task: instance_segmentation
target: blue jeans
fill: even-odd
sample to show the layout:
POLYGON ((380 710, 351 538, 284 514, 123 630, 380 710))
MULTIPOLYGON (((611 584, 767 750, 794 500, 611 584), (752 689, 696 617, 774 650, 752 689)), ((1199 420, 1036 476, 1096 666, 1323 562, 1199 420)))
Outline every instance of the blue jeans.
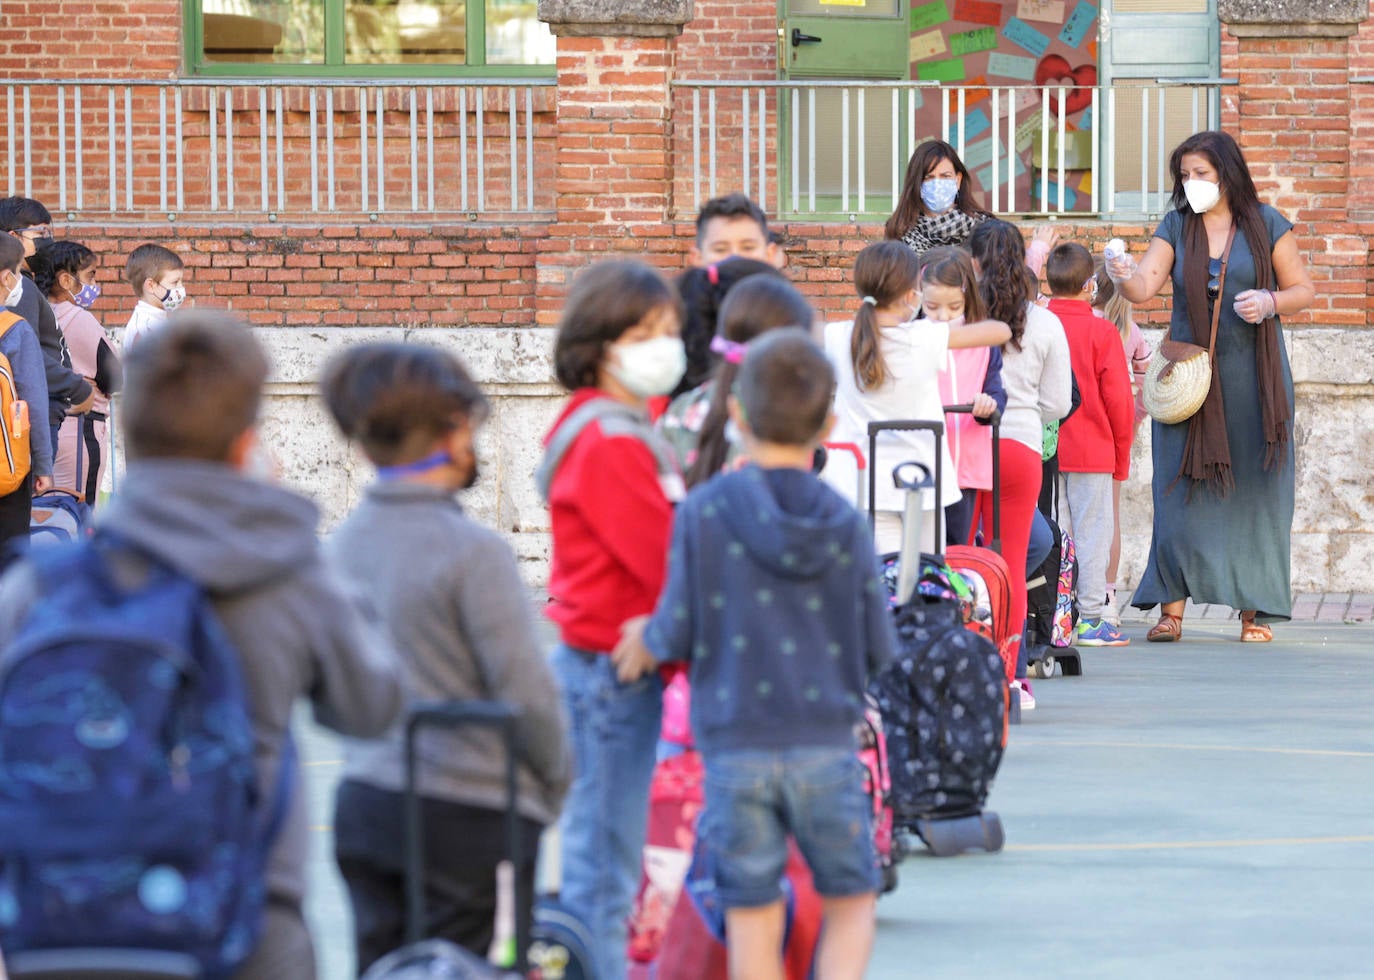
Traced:
POLYGON ((780 886, 786 862, 789 835, 794 838, 811 871, 817 892, 826 897, 846 897, 877 891, 879 880, 872 828, 872 803, 863 788, 863 767, 852 749, 800 748, 777 751, 729 750, 705 755, 705 802, 699 842, 706 851, 722 906, 728 908, 766 906, 782 897, 780 886))
POLYGON ((562 866, 561 903, 582 917, 592 937, 598 980, 624 980, 626 969, 627 920, 639 882, 646 829, 649 792, 661 719, 662 683, 656 671, 629 685, 619 683, 609 657, 558 645, 551 660, 568 716, 574 759, 574 779, 561 816, 562 866))

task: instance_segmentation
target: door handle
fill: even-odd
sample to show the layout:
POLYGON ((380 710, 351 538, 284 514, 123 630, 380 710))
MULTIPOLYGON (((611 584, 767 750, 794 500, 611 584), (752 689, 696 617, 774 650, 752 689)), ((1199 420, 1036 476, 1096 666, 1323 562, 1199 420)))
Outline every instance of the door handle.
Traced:
POLYGON ((821 37, 803 33, 800 29, 794 27, 791 32, 791 42, 793 47, 797 47, 804 43, 822 43, 821 37))

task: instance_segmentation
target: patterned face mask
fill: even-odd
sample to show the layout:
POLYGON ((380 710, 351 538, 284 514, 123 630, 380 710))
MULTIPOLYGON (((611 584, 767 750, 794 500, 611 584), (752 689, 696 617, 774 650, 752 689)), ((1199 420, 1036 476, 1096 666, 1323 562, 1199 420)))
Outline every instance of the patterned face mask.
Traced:
POLYGON ((957 179, 947 178, 928 178, 921 184, 921 197, 926 206, 932 211, 938 213, 949 210, 953 205, 957 196, 959 185, 957 179))

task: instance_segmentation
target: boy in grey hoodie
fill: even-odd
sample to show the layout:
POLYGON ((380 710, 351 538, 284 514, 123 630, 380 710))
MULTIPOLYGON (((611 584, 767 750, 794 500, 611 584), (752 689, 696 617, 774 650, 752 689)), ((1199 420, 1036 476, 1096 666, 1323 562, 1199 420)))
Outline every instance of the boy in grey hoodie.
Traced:
MULTIPOLYGON (((376 619, 353 600, 322 562, 316 536, 317 508, 296 494, 253 478, 259 456, 256 423, 268 361, 246 327, 226 315, 197 310, 178 315, 128 357, 122 421, 129 471, 101 524, 205 586, 242 663, 255 730, 259 786, 270 801, 295 701, 308 696, 319 722, 349 736, 377 736, 390 725, 403 707, 396 658, 376 619)), ((312 944, 302 913, 309 828, 303 781, 299 778, 267 869, 268 903, 261 944, 234 980, 301 980, 315 976, 312 944)), ((37 597, 33 568, 22 562, 0 580, 0 649, 7 645, 37 597)))
MULTIPOLYGON (((322 385, 327 406, 345 436, 358 443, 379 471, 364 500, 329 539, 328 554, 351 582, 375 598, 405 664, 408 695, 418 701, 485 699, 503 701, 518 709, 518 805, 522 855, 519 917, 529 922, 540 832, 556 819, 571 778, 565 719, 551 669, 535 635, 533 610, 510 548, 500 535, 467 516, 454 495, 477 480, 474 437, 487 412, 485 398, 456 357, 420 345, 368 344, 350 348, 330 363, 322 385)), ((420 739, 420 789, 425 818, 427 936, 446 938, 484 957, 492 941, 497 902, 496 869, 506 855, 505 751, 493 730, 471 728, 456 732, 425 732, 420 739)), ((352 898, 359 972, 404 941, 403 834, 404 737, 399 724, 379 741, 349 744, 335 818, 336 858, 352 898)))

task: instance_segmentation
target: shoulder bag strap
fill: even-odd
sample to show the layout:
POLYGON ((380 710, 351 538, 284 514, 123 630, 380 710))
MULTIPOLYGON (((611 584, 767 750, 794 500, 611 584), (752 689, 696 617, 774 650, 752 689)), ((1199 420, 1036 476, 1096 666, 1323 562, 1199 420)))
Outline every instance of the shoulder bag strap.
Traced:
POLYGON ((1220 312, 1224 297, 1224 286, 1229 258, 1235 236, 1236 226, 1233 221, 1228 231, 1228 235, 1221 258, 1221 268, 1218 280, 1217 298, 1213 303, 1211 329, 1208 347, 1209 362, 1215 364, 1215 350, 1220 312))

